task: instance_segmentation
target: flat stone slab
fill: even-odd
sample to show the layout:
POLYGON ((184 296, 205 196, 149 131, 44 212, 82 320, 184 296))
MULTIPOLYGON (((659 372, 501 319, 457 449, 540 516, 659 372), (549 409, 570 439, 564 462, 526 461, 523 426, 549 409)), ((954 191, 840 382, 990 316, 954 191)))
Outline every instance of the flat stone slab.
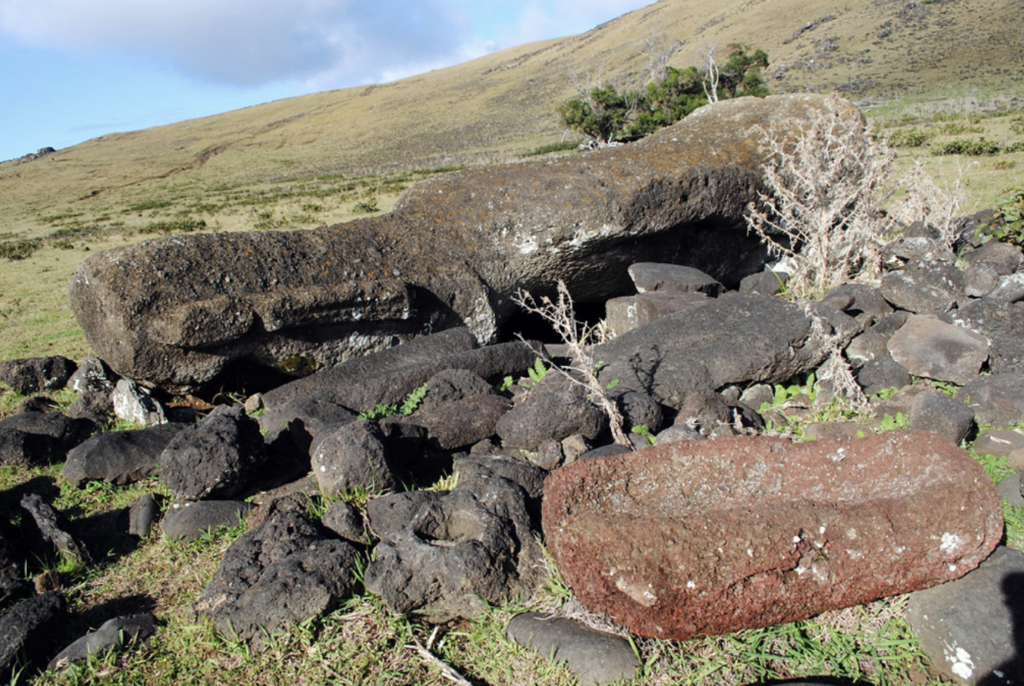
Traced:
POLYGON ((1003 517, 997 490, 976 461, 949 441, 929 432, 892 432, 864 439, 799 443, 768 437, 742 437, 658 445, 637 453, 573 463, 555 471, 546 480, 542 514, 545 539, 565 581, 590 611, 606 614, 639 636, 680 639, 778 624, 927 587, 962 576, 986 558, 1002 537, 1003 517))

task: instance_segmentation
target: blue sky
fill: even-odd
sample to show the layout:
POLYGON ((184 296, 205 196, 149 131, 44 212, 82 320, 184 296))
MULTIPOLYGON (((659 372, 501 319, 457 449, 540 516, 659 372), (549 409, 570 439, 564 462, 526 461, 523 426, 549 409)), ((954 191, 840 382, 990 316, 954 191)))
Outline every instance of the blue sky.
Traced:
POLYGON ((48 145, 60 149, 107 133, 147 128, 321 90, 385 82, 462 62, 495 50, 537 40, 579 33, 654 0, 292 0, 0 0, 0 160, 12 159, 48 145))

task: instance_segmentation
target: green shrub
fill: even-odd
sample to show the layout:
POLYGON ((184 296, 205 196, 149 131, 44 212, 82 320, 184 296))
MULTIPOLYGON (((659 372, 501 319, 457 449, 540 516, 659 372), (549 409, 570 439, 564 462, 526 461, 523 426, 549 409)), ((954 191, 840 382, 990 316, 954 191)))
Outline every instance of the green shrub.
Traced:
POLYGON ((999 153, 1001 149, 997 143, 981 138, 977 140, 961 139, 957 139, 944 144, 932 150, 934 155, 956 155, 979 156, 994 155, 999 153))
POLYGON ((190 217, 184 217, 176 219, 152 222, 146 226, 139 229, 137 233, 144 234, 158 233, 166 235, 174 233, 189 233, 207 228, 205 220, 197 220, 190 217))
POLYGON ((525 156, 539 156, 557 152, 574 151, 578 149, 579 145, 576 141, 562 141, 562 142, 544 145, 537 148, 531 152, 525 154, 525 156))
POLYGON ((12 260, 18 260, 27 259, 41 246, 39 240, 28 240, 6 241, 0 243, 0 256, 12 260))
POLYGON ((920 130, 916 128, 912 128, 907 130, 898 130, 890 135, 888 142, 891 147, 902 148, 911 148, 922 147, 935 135, 930 132, 920 130))

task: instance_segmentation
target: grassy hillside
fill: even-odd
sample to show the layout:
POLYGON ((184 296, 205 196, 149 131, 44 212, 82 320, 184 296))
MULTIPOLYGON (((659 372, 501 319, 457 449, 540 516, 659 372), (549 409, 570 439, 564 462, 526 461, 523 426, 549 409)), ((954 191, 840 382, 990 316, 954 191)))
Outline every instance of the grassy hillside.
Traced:
MULTIPOLYGON (((0 320, 0 358, 56 353, 77 357, 86 351, 65 303, 64 286, 85 252, 161 234, 200 230, 298 229, 344 221, 359 212, 388 210, 405 186, 448 167, 508 161, 565 136, 555 113, 557 104, 575 94, 575 86, 645 82, 650 57, 681 41, 670 62, 678 67, 700 62, 699 51, 715 46, 721 56, 734 41, 766 49, 771 57, 770 84, 773 91, 837 90, 867 106, 892 127, 923 125, 963 108, 967 114, 1002 107, 1007 121, 995 121, 983 134, 1012 144, 1012 110, 1022 105, 1024 63, 1024 7, 1016 0, 881 0, 839 6, 822 0, 725 0, 713 6, 698 0, 663 0, 578 35, 513 48, 457 66, 388 84, 318 93, 167 126, 101 137, 45 156, 0 163, 0 320)), ((1013 166, 1003 170, 977 169, 987 179, 970 187, 979 202, 992 202, 1013 166)))

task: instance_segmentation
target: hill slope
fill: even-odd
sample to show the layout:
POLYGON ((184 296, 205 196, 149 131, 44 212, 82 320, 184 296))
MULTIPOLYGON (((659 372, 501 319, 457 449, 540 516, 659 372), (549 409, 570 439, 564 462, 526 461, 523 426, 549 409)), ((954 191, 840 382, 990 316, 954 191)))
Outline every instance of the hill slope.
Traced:
MULTIPOLYGON (((79 354, 77 333, 67 316, 63 288, 82 254, 65 249, 99 248, 160 233, 206 228, 222 230, 305 228, 348 219, 354 211, 386 210, 405 186, 441 167, 507 160, 563 137, 555 109, 579 87, 603 82, 643 83, 650 56, 681 40, 669 63, 680 67, 700 62, 699 51, 715 45, 723 59, 729 43, 738 42, 766 49, 772 60, 770 85, 773 91, 838 90, 863 103, 905 97, 1009 99, 1024 93, 1024 6, 1017 0, 886 0, 840 5, 822 0, 722 0, 713 7, 700 0, 663 0, 575 36, 520 46, 453 67, 383 85, 324 92, 161 127, 106 136, 37 158, 0 163, 0 245, 7 254, 17 253, 25 240, 47 238, 46 246, 17 269, 0 269, 0 314, 6 319, 0 339, 12 336, 15 326, 28 326, 26 317, 47 320, 43 339, 77 341, 69 348, 58 342, 50 349, 79 354)), ((34 354, 19 343, 19 354, 34 354)))

